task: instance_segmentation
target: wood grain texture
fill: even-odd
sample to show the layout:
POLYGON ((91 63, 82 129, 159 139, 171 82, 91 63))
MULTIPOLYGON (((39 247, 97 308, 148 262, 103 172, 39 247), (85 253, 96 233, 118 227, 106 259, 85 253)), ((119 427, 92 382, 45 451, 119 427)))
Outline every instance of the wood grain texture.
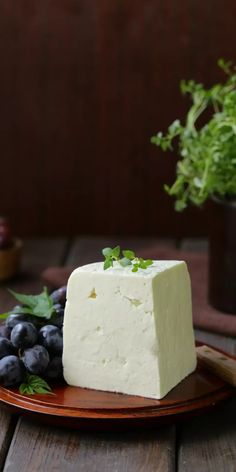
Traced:
POLYGON ((100 433, 89 434, 43 426, 21 419, 16 430, 5 465, 4 472, 29 472, 42 472, 46 471, 71 472, 77 471, 90 472, 109 472, 113 470, 117 472, 136 472, 148 470, 148 472, 175 472, 175 427, 167 427, 159 431, 108 434, 100 433))
POLYGON ((199 341, 203 343, 207 343, 212 346, 220 349, 233 355, 236 355, 236 338, 223 336, 223 335, 213 333, 204 331, 199 329, 195 329, 195 337, 197 341, 199 341))
POLYGON ((40 0, 23 0, 17 6, 14 0, 0 0, 0 99, 1 103, 0 116, 1 137, 0 144, 1 166, 1 212, 10 216, 16 232, 22 234, 117 234, 133 234, 175 236, 205 234, 209 213, 191 208, 181 215, 174 212, 173 201, 163 192, 163 184, 173 182, 176 158, 170 154, 165 156, 150 143, 150 136, 160 129, 165 130, 168 124, 177 117, 183 118, 187 105, 179 91, 179 79, 194 77, 208 85, 222 78, 216 66, 217 57, 235 58, 235 2, 230 0, 222 13, 222 0, 210 0, 206 3, 195 0, 168 0, 164 3, 160 0, 122 0, 118 2, 86 0, 40 0))
MULTIPOLYGON (((14 300, 7 290, 7 287, 23 293, 36 293, 42 289, 42 283, 40 278, 40 274, 44 267, 46 267, 48 263, 53 264, 60 264, 63 257, 66 246, 66 241, 61 239, 46 239, 42 241, 36 239, 26 241, 24 246, 21 272, 15 279, 0 284, 0 312, 10 309, 14 304, 14 300)), ((2 470, 2 466, 13 434, 16 421, 14 416, 1 408, 0 411, 0 470, 2 470)))
POLYGON ((10 414, 1 407, 0 412, 0 466, 0 470, 3 470, 3 464, 4 464, 7 453, 10 446, 15 427, 16 426, 17 418, 16 416, 10 414))
MULTIPOLYGON (((142 471, 147 469, 152 471, 170 472, 174 471, 175 449, 175 427, 169 427, 158 432, 146 433, 116 434, 108 433, 104 435, 79 433, 64 429, 59 429, 30 422, 23 418, 17 426, 5 466, 4 471, 11 472, 20 470, 24 471, 41 472, 48 470, 66 471, 73 472, 75 470, 94 472, 114 470, 114 463, 118 472, 129 471, 142 471)), ((31 257, 37 266, 37 273, 42 268, 43 262, 39 256, 44 253, 52 265, 55 262, 51 253, 55 252, 57 243, 50 245, 38 242, 29 244, 34 251, 26 262, 26 268, 31 266, 31 257)), ((77 250, 77 244, 71 247, 70 262, 74 263, 77 250)), ((84 252, 85 248, 81 245, 82 253, 84 257, 91 252, 84 252)), ((101 248, 99 240, 96 247, 101 248)))
MULTIPOLYGON (((116 470, 120 472, 138 471, 183 472, 195 471, 208 472, 234 472, 236 458, 235 453, 235 402, 233 401, 217 413, 209 414, 187 423, 182 426, 179 436, 175 438, 175 427, 168 427, 157 431, 125 434, 97 433, 91 434, 74 432, 68 429, 61 429, 34 423, 27 420, 20 420, 4 468, 5 472, 21 472, 69 471, 98 472, 116 470), (175 443, 177 439, 179 454, 175 465, 175 443)), ((54 239, 47 242, 39 241, 26 243, 29 250, 25 248, 23 269, 24 277, 14 281, 15 290, 28 286, 37 291, 40 271, 49 264, 57 264, 64 263, 68 249, 68 245, 63 243, 58 244, 54 239)), ((0 464, 0 470, 4 461, 5 454, 13 432, 9 415, 0 410, 0 448, 3 452, 0 464)), ((234 354, 235 340, 223 336, 200 332, 201 339, 234 354)), ((87 243, 87 238, 83 238, 83 244, 71 246, 69 261, 73 264, 78 260, 82 263, 88 262, 87 243)), ((5 309, 11 307, 11 300, 5 296, 5 288, 1 284, 0 297, 1 307, 5 309)), ((94 258, 103 245, 99 240, 97 246, 91 246, 91 254, 94 258)), ((111 238, 104 238, 104 247, 111 238)))
POLYGON ((197 348, 197 356, 200 361, 200 365, 202 365, 208 369, 209 371, 214 373, 222 379, 231 384, 232 386, 236 387, 236 359, 232 359, 231 357, 224 353, 223 354, 208 346, 209 345, 204 345, 197 348))
MULTIPOLYGON (((178 444, 179 448, 178 453, 178 472, 193 472, 197 471, 206 472, 232 472, 235 470, 236 454, 236 429, 235 425, 236 405, 235 398, 226 404, 217 412, 207 414, 182 425, 182 427, 178 432, 178 444)), ((229 339, 228 346, 228 352, 232 351, 232 346, 229 339)), ((227 344, 226 337, 225 339, 225 346, 227 344)))
POLYGON ((218 413, 204 415, 204 417, 193 420, 183 427, 179 437, 179 443, 180 445, 178 463, 178 472, 193 472, 197 471, 206 472, 234 472, 236 460, 236 447, 235 449, 236 437, 235 419, 236 411, 236 403, 234 398, 229 404, 222 407, 218 413))

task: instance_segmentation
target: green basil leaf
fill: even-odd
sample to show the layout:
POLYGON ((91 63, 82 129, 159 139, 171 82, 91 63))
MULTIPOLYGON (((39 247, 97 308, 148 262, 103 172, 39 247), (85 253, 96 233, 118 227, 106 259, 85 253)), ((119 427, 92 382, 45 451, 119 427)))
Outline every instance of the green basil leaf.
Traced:
POLYGON ((103 265, 104 270, 107 270, 108 268, 113 266, 113 262, 112 259, 108 258, 107 258, 104 263, 104 267, 103 265))
POLYGON ((132 264, 131 260, 125 257, 121 259, 120 258, 119 262, 122 267, 128 267, 126 266, 132 265, 132 264))
POLYGON ((135 255, 134 251, 130 250, 123 250, 122 253, 124 256, 126 258, 130 260, 133 260, 135 257, 135 255))
POLYGON ((112 248, 108 247, 106 249, 105 247, 102 251, 103 256, 106 257, 111 256, 112 254, 112 248))
POLYGON ((119 258, 120 254, 120 246, 116 246, 116 247, 112 249, 112 254, 114 258, 119 258))
MULTIPOLYGON (((113 261, 118 261, 122 267, 127 267, 132 265, 132 272, 136 272, 140 269, 145 269, 154 262, 150 259, 145 260, 141 258, 136 257, 135 252, 129 249, 122 250, 122 255, 125 257, 120 257, 120 246, 116 246, 114 249, 108 248, 103 248, 102 252, 105 258, 103 269, 106 270, 113 265, 113 261)), ((175 122, 174 129, 179 125, 175 122)))

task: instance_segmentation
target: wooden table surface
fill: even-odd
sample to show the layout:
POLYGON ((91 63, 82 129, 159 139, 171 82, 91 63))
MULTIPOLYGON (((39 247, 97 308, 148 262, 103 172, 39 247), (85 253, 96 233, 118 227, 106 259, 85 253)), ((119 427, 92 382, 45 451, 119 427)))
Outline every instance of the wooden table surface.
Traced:
MULTIPOLYGON (((181 424, 168 426, 150 431, 132 431, 124 433, 93 433, 76 431, 37 424, 28 419, 11 414, 3 408, 0 409, 0 470, 6 472, 75 472, 155 472, 212 472, 232 472, 236 470, 236 400, 232 399, 217 410, 181 424)), ((49 265, 78 265, 96 260, 101 248, 110 245, 116 244, 117 240, 109 238, 88 238, 83 237, 72 240, 60 239, 36 239, 26 241, 21 275, 16 280, 0 286, 0 312, 12 306, 12 301, 6 290, 7 287, 27 293, 38 293, 42 287, 40 272, 49 265)), ((236 343, 234 339, 197 330, 196 335, 199 340, 207 341, 232 353, 236 353, 236 343)), ((141 238, 118 239, 120 243, 135 249, 156 245, 158 240, 141 238)), ((204 250, 203 244, 184 242, 184 246, 196 251, 204 250)), ((175 245, 174 241, 159 241, 158 244, 175 245)))

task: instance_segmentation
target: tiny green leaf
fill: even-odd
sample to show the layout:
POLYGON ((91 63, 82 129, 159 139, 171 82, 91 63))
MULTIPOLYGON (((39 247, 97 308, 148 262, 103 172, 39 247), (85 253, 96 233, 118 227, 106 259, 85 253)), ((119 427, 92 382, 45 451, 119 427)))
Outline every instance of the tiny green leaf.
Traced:
POLYGON ((140 261, 139 267, 142 269, 146 269, 147 268, 146 263, 145 261, 140 261))
POLYGON ((107 270, 108 268, 113 266, 113 260, 111 258, 107 258, 104 263, 104 267, 103 265, 104 270, 107 270))
POLYGON ((125 257, 121 259, 120 258, 119 262, 121 266, 126 267, 130 265, 132 265, 132 264, 131 260, 125 257))
POLYGON ((153 260, 152 259, 148 259, 144 262, 146 262, 146 266, 149 266, 153 264, 153 260))
POLYGON ((120 246, 115 246, 117 247, 113 248, 112 252, 112 256, 116 259, 119 258, 120 254, 120 246))
POLYGON ((102 251, 103 256, 105 257, 112 256, 112 252, 113 252, 112 248, 108 247, 106 249, 105 247, 102 251))
POLYGON ((19 387, 19 392, 22 394, 27 394, 31 395, 36 394, 53 394, 51 388, 44 379, 36 375, 27 374, 26 377, 25 382, 22 383, 19 387))
POLYGON ((133 260, 135 257, 135 255, 134 251, 130 250, 123 250, 122 253, 124 256, 126 258, 130 260, 133 260))
POLYGON ((132 270, 132 272, 138 272, 139 266, 139 264, 134 264, 132 270))
POLYGON ((10 313, 3 313, 1 314, 0 315, 0 319, 4 319, 3 320, 7 319, 10 313))
POLYGON ((132 272, 136 272, 140 269, 145 269, 153 263, 152 259, 143 260, 145 259, 136 257, 135 252, 129 249, 122 250, 122 255, 125 257, 120 257, 120 246, 116 246, 114 249, 108 248, 103 248, 102 252, 105 258, 103 267, 105 271, 106 270, 113 265, 114 261, 118 262, 123 267, 132 266, 132 272))

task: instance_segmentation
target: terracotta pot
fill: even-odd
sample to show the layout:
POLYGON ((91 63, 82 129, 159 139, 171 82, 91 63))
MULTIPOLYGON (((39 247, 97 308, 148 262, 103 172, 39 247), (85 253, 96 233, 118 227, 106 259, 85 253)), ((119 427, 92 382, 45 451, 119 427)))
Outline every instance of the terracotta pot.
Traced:
POLYGON ((214 224, 209 227, 209 283, 208 287, 209 301, 212 306, 221 311, 229 313, 236 314, 236 197, 229 200, 222 200, 216 197, 213 197, 214 224))
POLYGON ((14 239, 13 244, 11 247, 4 249, 0 249, 0 281, 3 281, 8 279, 14 276, 18 271, 20 264, 22 249, 22 241, 19 239, 14 239))

